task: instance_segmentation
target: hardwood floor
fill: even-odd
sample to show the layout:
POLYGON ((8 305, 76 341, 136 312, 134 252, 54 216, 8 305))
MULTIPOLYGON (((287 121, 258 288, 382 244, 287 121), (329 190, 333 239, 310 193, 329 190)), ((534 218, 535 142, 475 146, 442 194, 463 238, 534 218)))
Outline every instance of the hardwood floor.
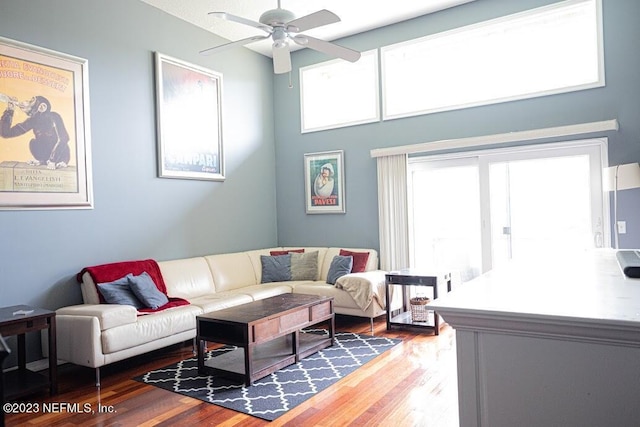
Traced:
MULTIPOLYGON (((5 417, 6 426, 169 426, 177 425, 206 426, 421 426, 448 427, 458 426, 456 360, 454 332, 448 325, 444 325, 438 337, 404 330, 387 331, 383 315, 374 324, 375 335, 401 338, 403 342, 272 422, 266 421, 134 381, 133 377, 192 356, 191 342, 170 347, 114 364, 102 368, 102 387, 98 389, 94 384, 94 370, 67 364, 59 366, 59 395, 50 398, 47 393, 31 396, 21 401, 38 403, 41 410, 31 414, 10 414, 5 417), (43 403, 49 404, 49 414, 43 411, 43 403), (93 412, 75 413, 86 409, 93 412), (71 405, 67 411, 64 405, 71 405)), ((369 320, 339 315, 336 319, 337 330, 369 334, 369 320)))

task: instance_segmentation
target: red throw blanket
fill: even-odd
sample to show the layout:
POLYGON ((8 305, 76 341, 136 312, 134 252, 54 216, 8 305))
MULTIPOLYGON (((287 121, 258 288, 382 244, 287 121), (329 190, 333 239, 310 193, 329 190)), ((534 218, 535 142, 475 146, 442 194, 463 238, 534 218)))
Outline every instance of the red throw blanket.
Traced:
MULTIPOLYGON (((184 305, 189 305, 188 301, 181 298, 169 297, 167 294, 166 286, 159 267, 156 261, 152 259, 146 259, 148 260, 128 261, 99 265, 85 268, 77 274, 77 281, 82 283, 82 276, 86 271, 90 274, 95 284, 114 281, 127 275, 128 274, 139 275, 146 271, 150 276, 158 289, 168 297, 169 301, 168 303, 156 309, 146 308, 138 310, 141 312, 153 312, 184 305)), ((103 297, 98 290, 99 299, 101 303, 105 303, 103 297)))

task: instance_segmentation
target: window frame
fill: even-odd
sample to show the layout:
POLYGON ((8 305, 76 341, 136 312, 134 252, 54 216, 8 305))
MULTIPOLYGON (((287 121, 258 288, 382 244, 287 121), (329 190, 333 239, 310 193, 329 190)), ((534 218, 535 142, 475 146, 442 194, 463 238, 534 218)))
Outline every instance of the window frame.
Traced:
MULTIPOLYGON (((359 62, 352 65, 356 66, 366 57, 371 56, 373 60, 372 68, 374 83, 368 90, 372 90, 373 98, 375 103, 373 116, 365 114, 361 117, 354 120, 350 120, 325 124, 321 126, 311 127, 306 126, 305 122, 305 98, 305 83, 305 79, 304 74, 306 71, 332 67, 338 64, 348 66, 352 64, 340 59, 336 59, 306 66, 299 69, 300 101, 300 125, 301 133, 306 133, 339 128, 369 123, 379 122, 381 117, 380 108, 380 96, 379 57, 378 49, 374 49, 362 52, 359 62)), ((349 94, 342 94, 341 98, 337 101, 343 104, 350 98, 349 94)), ((354 77, 359 81, 362 76, 354 74, 354 77)))
POLYGON ((568 0, 513 14, 442 32, 394 44, 381 47, 380 52, 382 89, 382 121, 452 110, 463 109, 478 106, 487 105, 577 91, 605 86, 602 7, 601 0, 568 0), (591 83, 576 84, 552 89, 535 91, 508 96, 503 96, 430 108, 419 108, 415 110, 395 113, 390 113, 388 104, 389 98, 387 94, 389 84, 388 58, 390 53, 406 46, 414 47, 422 43, 440 43, 450 38, 456 38, 466 33, 471 33, 484 30, 485 34, 497 28, 502 28, 506 25, 528 18, 532 18, 548 13, 592 1, 594 2, 596 20, 597 42, 597 79, 591 83))

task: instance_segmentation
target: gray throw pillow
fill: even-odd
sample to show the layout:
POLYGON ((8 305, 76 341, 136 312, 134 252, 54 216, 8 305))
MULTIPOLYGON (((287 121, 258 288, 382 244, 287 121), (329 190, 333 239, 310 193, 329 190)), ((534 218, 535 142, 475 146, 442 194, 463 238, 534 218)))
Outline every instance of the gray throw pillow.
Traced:
POLYGON ((314 252, 302 253, 291 253, 291 280, 297 281, 308 280, 316 280, 318 273, 318 251, 312 251, 314 252))
POLYGON ((350 273, 352 268, 353 262, 353 256, 344 256, 336 255, 332 260, 327 276, 327 283, 330 284, 335 285, 337 279, 345 275, 350 273))
POLYGON ((167 296, 159 290, 153 280, 147 272, 144 272, 137 276, 131 275, 127 276, 129 280, 129 286, 135 295, 145 306, 154 310, 168 303, 169 301, 167 296))
POLYGON ((291 280, 291 254, 285 254, 287 255, 269 256, 261 255, 262 275, 261 283, 278 282, 291 280))
POLYGON ((146 307, 135 295, 129 286, 129 277, 133 277, 132 273, 128 275, 111 282, 99 283, 96 286, 106 302, 110 304, 118 304, 131 305, 138 309, 146 307))

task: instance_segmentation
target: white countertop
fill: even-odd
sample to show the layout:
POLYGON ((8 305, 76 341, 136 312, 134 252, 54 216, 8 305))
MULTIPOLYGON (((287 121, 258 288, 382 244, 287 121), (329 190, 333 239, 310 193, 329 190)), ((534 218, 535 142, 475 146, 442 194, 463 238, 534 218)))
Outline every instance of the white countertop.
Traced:
POLYGON ((612 337, 614 341, 630 339, 640 343, 640 279, 627 278, 620 270, 614 250, 605 249, 571 255, 567 257, 531 260, 527 262, 514 262, 489 272, 456 288, 452 291, 429 304, 454 327, 470 328, 530 329, 541 333, 545 332, 541 324, 554 325, 555 331, 563 335, 577 333, 565 331, 567 325, 581 328, 580 334, 592 335, 596 338, 612 337), (611 329, 624 330, 624 334, 611 334, 611 329), (588 328, 596 328, 596 332, 584 332, 588 328))

